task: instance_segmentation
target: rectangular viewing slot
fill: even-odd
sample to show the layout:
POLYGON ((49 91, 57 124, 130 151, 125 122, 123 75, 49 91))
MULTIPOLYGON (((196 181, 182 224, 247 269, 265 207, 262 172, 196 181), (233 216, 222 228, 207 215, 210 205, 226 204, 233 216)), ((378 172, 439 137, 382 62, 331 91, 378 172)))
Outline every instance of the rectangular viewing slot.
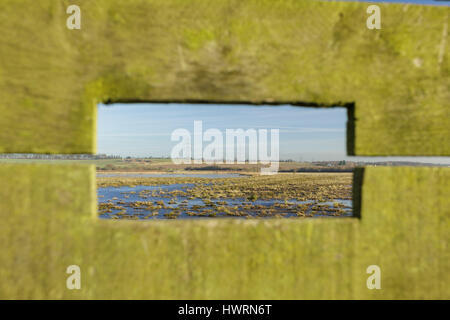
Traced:
POLYGON ((449 166, 450 160, 444 157, 347 157, 346 152, 346 135, 348 111, 346 107, 320 108, 281 105, 171 104, 143 103, 131 104, 98 105, 98 153, 91 161, 97 165, 98 207, 99 217, 103 219, 127 219, 146 220, 163 219, 272 218, 352 217, 352 185, 354 168, 368 166, 449 166))
POLYGON ((98 116, 98 152, 97 169, 99 212, 100 219, 186 219, 230 217, 237 218, 294 218, 317 217, 352 217, 352 170, 359 164, 346 158, 345 137, 347 114, 346 108, 312 108, 288 106, 274 106, 191 104, 116 104, 107 106, 99 105, 98 116))

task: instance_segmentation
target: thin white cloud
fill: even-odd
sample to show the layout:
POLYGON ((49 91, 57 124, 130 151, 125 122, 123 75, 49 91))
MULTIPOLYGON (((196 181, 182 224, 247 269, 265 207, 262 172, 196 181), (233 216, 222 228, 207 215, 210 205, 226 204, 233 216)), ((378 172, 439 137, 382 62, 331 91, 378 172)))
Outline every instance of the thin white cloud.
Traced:
POLYGON ((143 137, 162 136, 166 136, 170 137, 170 133, 115 133, 111 134, 99 134, 98 137, 143 137))

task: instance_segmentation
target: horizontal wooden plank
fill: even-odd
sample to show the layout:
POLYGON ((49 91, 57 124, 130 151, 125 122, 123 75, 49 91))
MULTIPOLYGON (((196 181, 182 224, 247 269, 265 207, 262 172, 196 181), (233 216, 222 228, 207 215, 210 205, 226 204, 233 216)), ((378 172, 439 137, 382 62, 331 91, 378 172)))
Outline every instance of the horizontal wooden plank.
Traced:
POLYGON ((95 172, 93 167, 33 164, 0 165, 0 200, 0 242, 2 246, 0 253, 0 298, 56 298, 239 299, 308 299, 315 298, 334 299, 357 298, 450 298, 448 251, 450 222, 448 193, 450 169, 443 168, 366 168, 364 172, 361 219, 353 218, 251 221, 240 220, 131 222, 127 221, 101 221, 95 215, 95 172), (82 290, 67 290, 65 269, 71 264, 80 265, 82 274, 82 290), (368 290, 366 268, 371 264, 380 265, 382 272, 382 290, 368 290))
POLYGON ((448 25, 450 8, 444 7, 381 4, 382 30, 370 30, 366 28, 367 3, 303 1, 220 0, 212 2, 207 0, 178 1, 174 0, 114 0, 78 1, 82 11, 82 30, 67 30, 66 25, 66 6, 60 1, 3 0, 0 19, 0 152, 65 153, 95 153, 95 105, 100 102, 131 101, 227 102, 242 103, 292 103, 298 105, 355 105, 353 116, 349 124, 349 152, 358 155, 424 155, 445 156, 450 154, 450 60, 448 56, 448 25))

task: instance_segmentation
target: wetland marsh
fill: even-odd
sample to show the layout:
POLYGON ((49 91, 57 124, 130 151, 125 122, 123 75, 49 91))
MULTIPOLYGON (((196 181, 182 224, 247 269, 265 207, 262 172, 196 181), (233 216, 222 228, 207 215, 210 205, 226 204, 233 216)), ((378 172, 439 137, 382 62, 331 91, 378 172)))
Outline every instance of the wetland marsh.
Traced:
POLYGON ((352 217, 351 191, 352 173, 294 173, 292 174, 279 174, 270 176, 229 174, 204 174, 200 175, 178 174, 115 174, 97 175, 98 197, 98 212, 101 219, 130 219, 137 220, 160 219, 207 219, 223 217, 229 217, 249 219, 260 218, 295 218, 318 217, 352 217))

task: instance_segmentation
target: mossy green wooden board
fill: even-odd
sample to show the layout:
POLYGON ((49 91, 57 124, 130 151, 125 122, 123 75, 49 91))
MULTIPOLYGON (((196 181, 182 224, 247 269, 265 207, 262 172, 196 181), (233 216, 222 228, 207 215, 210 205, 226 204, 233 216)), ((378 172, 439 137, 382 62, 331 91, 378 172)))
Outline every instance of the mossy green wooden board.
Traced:
POLYGON ((12 164, 0 166, 0 180, 9 182, 0 184, 0 238, 2 245, 0 252, 0 298, 77 298, 100 299, 106 298, 195 299, 297 299, 426 298, 450 298, 448 246, 450 231, 449 199, 446 195, 450 192, 450 170, 441 168, 365 168, 361 218, 261 220, 253 221, 230 219, 204 221, 162 221, 142 222, 102 220, 96 217, 95 200, 95 167, 36 164, 32 165, 12 164), (73 264, 81 266, 81 290, 67 290, 66 285, 66 267, 73 264), (366 286, 366 268, 373 264, 381 266, 381 290, 369 290, 366 286), (437 194, 429 187, 434 185, 437 194))
POLYGON ((95 105, 100 102, 129 101, 200 101, 207 102, 316 104, 326 106, 354 104, 354 118, 350 121, 349 152, 361 155, 450 155, 450 68, 448 30, 450 7, 380 4, 382 30, 369 30, 366 25, 368 3, 293 0, 289 1, 257 0, 190 0, 116 0, 76 1, 81 9, 81 30, 69 30, 66 26, 66 8, 72 1, 38 0, 3 0, 0 21, 0 152, 69 153, 95 153, 95 105))

